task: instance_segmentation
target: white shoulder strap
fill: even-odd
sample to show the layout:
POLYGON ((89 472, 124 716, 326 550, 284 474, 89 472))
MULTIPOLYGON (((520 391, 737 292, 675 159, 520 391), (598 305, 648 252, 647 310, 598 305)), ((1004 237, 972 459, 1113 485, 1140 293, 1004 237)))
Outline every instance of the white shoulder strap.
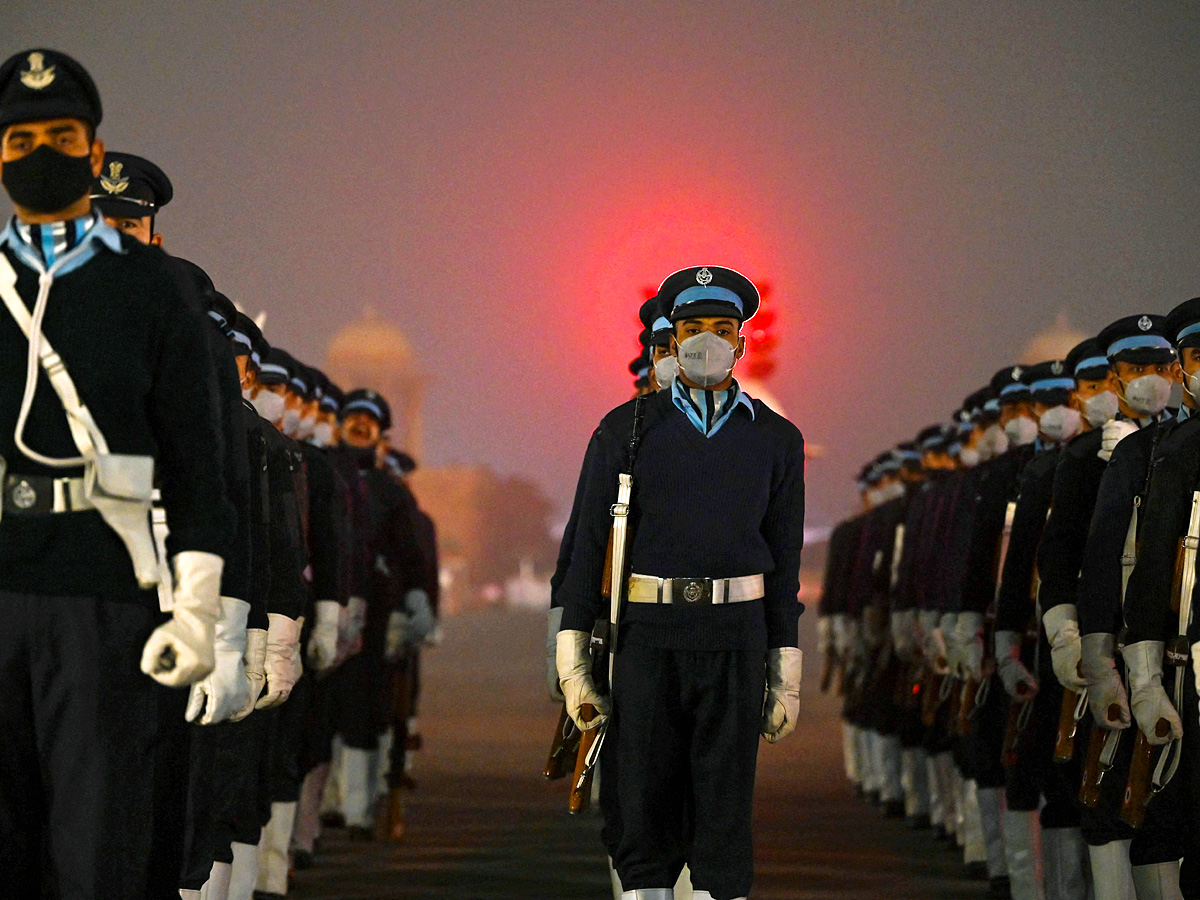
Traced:
MULTIPOLYGON (((71 433, 82 458, 50 462, 24 447, 22 433, 27 410, 23 403, 23 413, 18 422, 16 442, 21 450, 38 461, 52 465, 79 465, 99 454, 108 454, 107 444, 92 416, 81 400, 74 384, 62 360, 42 333, 33 334, 33 319, 16 289, 16 273, 6 256, 0 253, 0 298, 31 344, 36 344, 37 355, 66 412, 71 433)), ((32 391, 27 389, 27 397, 32 400, 32 391)), ((48 294, 48 285, 43 285, 43 292, 48 294)))

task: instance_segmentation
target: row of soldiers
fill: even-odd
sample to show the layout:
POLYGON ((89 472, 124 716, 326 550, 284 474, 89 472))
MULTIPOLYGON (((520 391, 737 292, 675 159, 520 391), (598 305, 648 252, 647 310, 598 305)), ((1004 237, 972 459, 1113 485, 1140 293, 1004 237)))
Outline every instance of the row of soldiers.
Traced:
POLYGON ((1191 614, 1200 520, 1200 298, 1180 303, 1165 316, 1148 312, 1122 317, 1060 359, 1005 368, 965 399, 949 424, 936 424, 872 460, 858 475, 864 509, 832 531, 819 623, 819 643, 826 660, 823 687, 842 682, 846 775, 890 817, 905 818, 961 846, 969 873, 989 880, 988 896, 1030 900, 1200 898, 1200 820, 1200 654, 1191 614))
POLYGON ((333 812, 359 838, 398 839, 404 832, 403 791, 409 787, 420 648, 435 637, 438 579, 435 531, 405 482, 414 460, 386 442, 392 416, 386 400, 372 389, 342 390, 321 372, 273 345, 197 265, 164 253, 158 218, 174 192, 163 170, 138 155, 107 152, 96 133, 103 114, 98 90, 83 66, 63 53, 41 48, 16 54, 0 66, 0 175, 16 210, 0 241, 0 481, 0 617, 0 862, 6 897, 241 900, 286 895, 290 867, 311 864, 330 783, 338 786, 333 812))

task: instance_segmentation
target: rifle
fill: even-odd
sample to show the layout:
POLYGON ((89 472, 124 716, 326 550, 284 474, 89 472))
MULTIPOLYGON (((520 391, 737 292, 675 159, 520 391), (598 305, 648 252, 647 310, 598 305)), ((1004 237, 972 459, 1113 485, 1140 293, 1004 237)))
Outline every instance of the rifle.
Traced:
MULTIPOLYGON (((1083 770, 1079 795, 1080 803, 1089 808, 1098 807, 1101 797, 1104 776, 1112 769, 1120 743, 1122 731, 1105 729, 1097 724, 1093 724, 1083 770)), ((1109 717, 1114 720, 1120 711, 1114 703, 1109 712, 1109 717)))
MULTIPOLYGON (((1185 668, 1190 658, 1190 647, 1187 636, 1191 618, 1197 551, 1200 546, 1200 489, 1193 492, 1187 533, 1179 539, 1172 587, 1172 611, 1177 615, 1178 635, 1166 645, 1164 656, 1164 670, 1175 669, 1174 701, 1177 709, 1183 709, 1183 692, 1185 668)), ((1152 745, 1139 727, 1135 742, 1130 771, 1120 815, 1121 819, 1135 828, 1140 827, 1144 819, 1146 804, 1167 785, 1177 770, 1181 756, 1178 739, 1165 744, 1152 745)), ((1170 725, 1161 717, 1155 724, 1155 735, 1161 738, 1169 734, 1170 725)))
POLYGON ((979 681, 968 677, 963 687, 962 701, 958 726, 958 735, 965 737, 970 734, 977 709, 984 706, 989 696, 996 667, 994 637, 1003 570, 1009 548, 1017 504, 1010 500, 1006 506, 1004 523, 999 543, 993 582, 995 586, 992 599, 984 613, 982 627, 984 650, 979 681))
MULTIPOLYGON (((593 781, 606 728, 603 723, 599 727, 582 732, 579 738, 568 805, 569 813, 576 814, 586 811, 590 805, 593 781)), ((607 685, 611 694, 611 686, 602 676, 604 669, 603 661, 608 649, 609 622, 599 618, 595 624, 589 645, 594 679, 598 691, 603 691, 607 685)), ((580 716, 584 723, 589 723, 598 715, 598 711, 592 704, 582 704, 580 716)))
POLYGON ((1064 688, 1053 756, 1055 762, 1068 762, 1074 757, 1077 725, 1086 708, 1087 696, 1086 688, 1081 691, 1064 688))
POLYGON ((564 702, 560 713, 557 729, 542 774, 547 780, 556 780, 566 777, 573 768, 573 761, 577 758, 579 745, 582 734, 570 717, 564 702))
MULTIPOLYGON (((1019 759, 1029 748, 1032 736, 1028 728, 1034 708, 1033 695, 1013 698, 1009 708, 1001 755, 1002 765, 1007 768, 1015 765, 1019 759)), ((1040 577, 1035 565, 1030 589, 1034 604, 1034 609, 1023 636, 1022 646, 1032 646, 1034 658, 1033 673, 1038 670, 1037 660, 1040 653, 1040 605, 1037 599, 1040 588, 1040 577)))
MULTIPOLYGON (((612 520, 606 552, 606 563, 602 575, 601 593, 609 599, 609 617, 596 621, 590 644, 594 673, 598 690, 603 690, 598 671, 604 668, 600 661, 607 656, 607 677, 603 683, 611 697, 614 659, 617 648, 619 618, 622 602, 629 578, 627 554, 629 516, 632 496, 633 472, 640 445, 646 397, 642 396, 635 400, 632 430, 627 448, 626 471, 619 473, 617 500, 610 509, 612 520)), ((607 730, 607 720, 598 727, 585 732, 580 740, 568 808, 571 813, 583 812, 590 803, 591 786, 607 730)), ((584 704, 579 715, 586 725, 598 712, 589 704, 584 704)))

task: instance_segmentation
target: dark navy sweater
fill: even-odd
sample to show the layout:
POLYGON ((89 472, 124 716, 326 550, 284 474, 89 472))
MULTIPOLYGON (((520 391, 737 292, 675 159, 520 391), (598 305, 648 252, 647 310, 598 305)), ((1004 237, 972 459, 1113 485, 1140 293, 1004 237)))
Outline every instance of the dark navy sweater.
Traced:
MULTIPOLYGON (((798 597, 804 510, 804 454, 802 434, 791 423, 755 399, 755 415, 739 406, 715 436, 703 436, 663 391, 646 398, 642 445, 635 465, 629 556, 631 572, 647 576, 725 578, 765 574, 765 595, 762 601, 699 606, 626 603, 622 612, 622 641, 665 648, 699 650, 796 646, 798 618, 802 610, 798 597)), ((562 629, 590 631, 597 618, 607 618, 608 607, 600 592, 611 516, 632 427, 634 402, 630 400, 607 415, 593 434, 584 462, 571 557, 556 597, 564 608, 562 629)))

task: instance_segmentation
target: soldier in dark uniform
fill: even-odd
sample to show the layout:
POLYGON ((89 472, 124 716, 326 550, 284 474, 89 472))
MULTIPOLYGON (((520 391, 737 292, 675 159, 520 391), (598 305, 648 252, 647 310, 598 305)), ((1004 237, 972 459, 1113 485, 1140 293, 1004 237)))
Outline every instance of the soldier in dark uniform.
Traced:
MULTIPOLYGON (((1166 317, 1163 330, 1177 348, 1184 386, 1183 403, 1175 419, 1161 424, 1153 460, 1153 472, 1141 508, 1137 563, 1129 578, 1122 614, 1127 628, 1123 656, 1127 664, 1130 708, 1137 725, 1153 746, 1183 739, 1176 751, 1184 753, 1180 768, 1164 792, 1154 797, 1149 807, 1160 820, 1165 813, 1154 808, 1166 802, 1179 811, 1169 824, 1183 839, 1182 897, 1197 897, 1198 834, 1196 814, 1200 729, 1193 667, 1186 658, 1179 658, 1179 679, 1172 668, 1164 669, 1164 646, 1180 635, 1186 635, 1189 645, 1195 640, 1186 622, 1182 629, 1179 615, 1171 607, 1180 588, 1174 584, 1178 546, 1189 530, 1189 516, 1200 481, 1200 401, 1200 298, 1183 302, 1166 317), (1165 735, 1156 729, 1162 719, 1167 725, 1165 735)), ((1170 862, 1135 870, 1139 897, 1179 897, 1170 862)))
POLYGON ((173 186, 166 174, 153 162, 132 154, 109 151, 105 153, 102 171, 92 186, 91 199, 108 224, 118 231, 127 234, 146 245, 163 246, 163 235, 156 231, 156 218, 160 210, 172 201, 173 186))
POLYGON ((18 213, 1 236, 0 291, 7 307, 0 333, 7 373, 0 380, 0 452, 6 468, 0 535, 0 598, 9 624, 0 639, 0 723, 6 736, 0 770, 0 862, 15 896, 37 896, 51 887, 71 897, 138 897, 144 892, 150 848, 151 760, 156 714, 151 678, 172 686, 192 685, 212 672, 223 558, 232 535, 232 512, 224 496, 215 394, 202 317, 189 304, 164 255, 112 230, 90 206, 90 185, 103 166, 103 144, 94 136, 101 117, 100 98, 86 70, 60 52, 33 49, 0 65, 0 175, 18 213), (174 565, 171 618, 156 629, 158 568, 148 517, 153 468, 171 528, 166 547, 174 565), (48 356, 51 344, 63 362, 53 377, 26 385, 26 362, 39 348, 48 356))
MULTIPOLYGON (((1128 728, 1131 720, 1126 689, 1120 677, 1117 656, 1118 633, 1122 632, 1124 584, 1136 558, 1136 539, 1145 518, 1135 513, 1149 481, 1157 441, 1162 437, 1161 423, 1173 416, 1166 408, 1172 383, 1179 379, 1175 351, 1164 330, 1163 317, 1149 314, 1134 314, 1108 325, 1096 339, 1109 361, 1108 386, 1118 398, 1118 416, 1103 425, 1099 456, 1110 459, 1098 486, 1089 534, 1083 552, 1075 602, 1081 641, 1081 668, 1088 687, 1088 701, 1094 724, 1113 731, 1128 728)), ((1139 895, 1153 896, 1153 884, 1174 879, 1183 850, 1177 831, 1170 823, 1169 802, 1155 802, 1148 811, 1145 825, 1133 836, 1129 851, 1133 880, 1139 895)), ((1123 740, 1117 764, 1105 778, 1115 783, 1118 803, 1134 741, 1123 740)))
MULTIPOLYGON (((377 457, 391 420, 390 407, 378 393, 365 388, 348 393, 341 407, 341 448, 337 464, 355 469, 363 481, 370 531, 361 537, 370 559, 360 594, 368 600, 362 651, 343 663, 336 675, 339 690, 338 729, 344 740, 342 777, 344 817, 353 837, 370 840, 375 830, 376 789, 372 773, 387 753, 381 754, 381 738, 391 724, 396 670, 394 665, 407 642, 421 642, 433 626, 432 611, 419 589, 423 575, 423 563, 415 525, 415 500, 407 489, 391 480, 377 465, 377 457)), ((390 785, 383 812, 389 836, 403 834, 402 785, 390 785)))
POLYGON ((633 573, 615 658, 612 704, 594 690, 587 648, 593 626, 601 616, 601 584, 612 509, 632 427, 634 403, 627 403, 606 417, 593 437, 585 461, 585 489, 571 561, 561 589, 564 611, 558 642, 558 671, 570 715, 584 729, 596 728, 604 718, 582 719, 584 702, 609 717, 602 788, 606 840, 627 898, 670 898, 683 863, 690 863, 696 898, 727 900, 747 896, 752 878, 750 827, 755 763, 760 732, 774 742, 795 728, 800 676, 798 577, 803 534, 803 440, 796 428, 761 403, 746 398, 731 375, 745 348, 738 329, 758 309, 758 292, 746 278, 731 270, 715 266, 685 269, 669 277, 658 291, 663 310, 674 323, 681 374, 670 388, 647 397, 641 448, 633 473, 635 522, 629 557, 633 573))
MULTIPOLYGON (((1020 474, 1015 509, 997 597, 995 646, 1007 648, 1008 657, 999 663, 1001 681, 1012 702, 1033 704, 1031 717, 1018 745, 1017 763, 1008 768, 1006 791, 1009 810, 1037 813, 1042 835, 1043 876, 1048 897, 1083 900, 1087 892, 1087 851, 1082 835, 1077 797, 1080 769, 1078 763, 1056 764, 1053 757, 1063 693, 1052 673, 1050 646, 1042 635, 1036 601, 1036 553, 1051 501, 1054 475, 1064 441, 1074 437, 1082 426, 1082 415, 1070 404, 1076 381, 1062 359, 1035 365, 1026 370, 1034 412, 1040 425, 1035 454, 1020 474)), ((1046 618, 1047 629, 1061 642, 1071 630, 1053 610, 1046 618)))
MULTIPOLYGON (((1076 609, 1076 595, 1082 558, 1100 481, 1108 461, 1099 458, 1104 424, 1119 415, 1116 394, 1108 390, 1109 363, 1105 352, 1093 338, 1075 346, 1064 361, 1076 384, 1070 402, 1081 415, 1081 433, 1062 447, 1053 478, 1051 503, 1037 551, 1036 563, 1040 586, 1038 598, 1049 641, 1054 674, 1061 687, 1077 691, 1086 685, 1078 670, 1081 650, 1076 609)), ((1081 814, 1082 835, 1087 843, 1095 900, 1121 900, 1133 894, 1128 851, 1132 830, 1117 818, 1112 802, 1096 808, 1083 807, 1081 814)), ((1078 724, 1075 752, 1082 753, 1090 738, 1090 715, 1078 724)), ((1118 779, 1109 779, 1110 790, 1118 779)))

